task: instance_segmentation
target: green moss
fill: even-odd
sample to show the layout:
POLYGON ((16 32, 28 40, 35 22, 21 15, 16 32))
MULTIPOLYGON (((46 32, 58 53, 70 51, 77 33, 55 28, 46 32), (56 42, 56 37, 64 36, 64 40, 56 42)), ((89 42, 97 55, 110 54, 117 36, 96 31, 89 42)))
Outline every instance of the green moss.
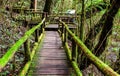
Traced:
POLYGON ((74 35, 76 34, 72 33, 73 32, 69 30, 68 25, 67 25, 63 22, 61 20, 61 22, 65 27, 67 31, 75 41, 76 43, 81 49, 87 57, 88 58, 101 70, 104 74, 111 76, 119 76, 119 74, 117 73, 111 68, 97 57, 90 51, 92 50, 89 50, 83 42, 76 36, 74 35))

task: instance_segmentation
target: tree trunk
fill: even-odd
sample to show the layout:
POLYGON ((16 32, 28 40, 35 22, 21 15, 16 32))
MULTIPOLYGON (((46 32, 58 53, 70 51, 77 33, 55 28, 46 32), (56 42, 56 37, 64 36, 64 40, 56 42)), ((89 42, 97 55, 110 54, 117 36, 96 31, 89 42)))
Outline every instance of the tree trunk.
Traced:
POLYGON ((44 9, 43 11, 48 13, 49 15, 51 12, 51 8, 52 0, 46 0, 45 4, 44 9))
POLYGON ((35 9, 36 12, 37 6, 37 0, 31 0, 31 4, 30 9, 35 9))
POLYGON ((30 9, 34 9, 34 0, 31 0, 31 4, 30 9))
MULTIPOLYGON (((102 30, 99 41, 98 42, 98 43, 94 49, 93 52, 96 56, 100 56, 103 51, 105 50, 107 38, 111 33, 112 31, 113 21, 115 16, 118 11, 120 3, 120 0, 114 0, 114 2, 112 2, 112 5, 110 7, 105 13, 100 20, 96 26, 95 24, 95 27, 91 29, 89 34, 85 42, 86 45, 91 51, 93 44, 94 46, 93 41, 96 37, 97 34, 100 33, 101 29, 102 30)), ((83 64, 81 65, 80 66, 81 69, 85 69, 89 64, 91 64, 90 60, 89 59, 85 57, 81 63, 83 64), (87 59, 87 64, 86 62, 87 59)))

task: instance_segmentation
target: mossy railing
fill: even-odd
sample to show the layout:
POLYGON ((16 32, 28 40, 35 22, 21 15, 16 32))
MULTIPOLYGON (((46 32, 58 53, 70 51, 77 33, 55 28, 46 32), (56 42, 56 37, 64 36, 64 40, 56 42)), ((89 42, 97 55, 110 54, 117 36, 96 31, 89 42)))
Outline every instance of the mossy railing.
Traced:
POLYGON ((42 38, 43 34, 44 25, 43 25, 45 21, 45 18, 44 18, 41 23, 40 23, 36 26, 35 26, 31 29, 27 31, 23 37, 22 37, 9 49, 8 50, 3 56, 4 57, 0 58, 0 73, 2 70, 7 64, 10 60, 11 59, 12 59, 15 54, 20 47, 21 46, 24 44, 25 55, 25 59, 26 63, 23 70, 20 74, 20 76, 25 76, 25 74, 26 74, 29 67, 32 59, 35 53, 35 49, 37 49, 38 43, 38 41, 39 43, 42 38), (29 40, 30 36, 34 33, 35 33, 35 43, 33 48, 31 52, 30 50, 30 45, 29 40))
POLYGON ((16 8, 12 8, 11 17, 13 20, 18 21, 25 21, 35 23, 39 23, 39 20, 43 19, 42 18, 42 16, 47 16, 47 12, 44 12, 38 9, 37 10, 33 9, 28 9, 16 8), (18 15, 14 15, 13 11, 16 12, 14 11, 18 12, 17 11, 22 11, 17 13, 19 14, 18 15))
POLYGON ((66 24, 62 21, 60 19, 60 24, 62 25, 58 27, 61 27, 59 28, 60 30, 59 31, 62 38, 62 41, 64 46, 66 50, 66 53, 68 57, 69 61, 70 61, 73 68, 76 73, 77 76, 82 76, 82 74, 80 70, 76 61, 75 60, 75 56, 76 58, 75 54, 76 54, 75 51, 76 53, 75 49, 71 49, 73 50, 71 51, 70 49, 67 42, 68 38, 68 34, 72 39, 72 42, 74 42, 74 44, 73 43, 72 48, 74 48, 74 45, 79 45, 77 46, 80 47, 79 50, 80 48, 83 53, 84 51, 84 55, 91 60, 94 65, 96 65, 97 68, 103 73, 108 76, 120 76, 118 73, 117 73, 111 68, 97 57, 90 51, 92 50, 89 50, 85 44, 71 31, 67 25, 68 24, 66 24))
POLYGON ((67 24, 74 24, 74 20, 76 20, 77 21, 79 17, 78 15, 63 15, 53 14, 51 15, 47 15, 48 20, 50 20, 50 23, 53 24, 58 24, 59 23, 59 19, 60 19, 66 23, 67 24))
MULTIPOLYGON (((74 57, 73 56, 72 52, 71 52, 71 50, 67 42, 68 39, 68 33, 65 27, 65 25, 66 25, 67 28, 69 28, 69 26, 62 21, 61 20, 58 27, 58 31, 61 37, 61 40, 62 40, 63 46, 64 47, 67 57, 76 75, 76 76, 82 76, 82 73, 79 68, 77 62, 75 60, 73 60, 74 57), (64 24, 63 23, 64 23, 64 24), (64 24, 65 24, 65 25, 64 24)), ((74 50, 72 45, 72 50, 74 50)), ((75 45, 75 44, 74 44, 75 45)))

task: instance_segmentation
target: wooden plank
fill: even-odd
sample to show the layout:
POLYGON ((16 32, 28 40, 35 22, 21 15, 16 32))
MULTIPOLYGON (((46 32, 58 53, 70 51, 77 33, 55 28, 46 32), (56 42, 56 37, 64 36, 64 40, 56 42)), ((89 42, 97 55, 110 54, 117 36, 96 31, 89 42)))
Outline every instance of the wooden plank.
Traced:
MULTIPOLYGON (((40 74, 30 74, 32 75, 28 75, 31 76, 38 76, 40 74)), ((59 76, 70 76, 68 75, 56 75, 59 76)), ((55 75, 54 75, 50 74, 52 75, 47 75, 47 76, 57 76, 55 75)), ((46 76, 46 75, 41 75, 42 76, 46 76)))
POLYGON ((30 67, 33 68, 34 70, 39 70, 39 69, 54 69, 55 68, 55 69, 68 69, 69 70, 68 66, 65 65, 51 65, 49 66, 49 65, 45 65, 45 66, 35 66, 35 67, 30 67), (56 67, 57 66, 57 67, 56 67), (35 69, 34 68, 35 68, 35 69))
MULTIPOLYGON (((30 69, 28 76, 30 75, 35 76, 69 76, 70 70, 68 63, 67 65, 67 60, 65 52, 63 49, 62 47, 61 49, 62 44, 61 40, 57 32, 58 31, 46 31, 46 33, 44 34, 46 34, 44 39, 42 48, 39 53, 39 56, 36 57, 38 57, 37 64, 33 67, 31 67, 31 71, 30 69)), ((32 62, 33 64, 35 63, 33 62, 32 62)))
MULTIPOLYGON (((46 26, 45 29, 58 29, 58 24, 50 24, 46 26)), ((71 29, 76 29, 78 27, 74 24, 69 24, 68 22, 68 27, 71 29)))

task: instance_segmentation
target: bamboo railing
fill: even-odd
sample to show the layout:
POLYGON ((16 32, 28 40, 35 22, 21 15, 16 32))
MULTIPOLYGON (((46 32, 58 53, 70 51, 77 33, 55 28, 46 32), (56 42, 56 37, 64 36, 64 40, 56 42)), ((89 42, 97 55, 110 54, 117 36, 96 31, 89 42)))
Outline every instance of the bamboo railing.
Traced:
POLYGON ((84 55, 91 60, 94 65, 96 65, 97 68, 106 75, 111 76, 120 76, 118 73, 117 73, 110 67, 102 61, 91 52, 91 50, 89 50, 85 44, 70 30, 67 24, 66 24, 62 21, 60 19, 59 32, 61 36, 64 47, 66 49, 66 53, 68 58, 71 63, 74 70, 77 76, 82 76, 82 74, 80 70, 76 61, 75 62, 75 57, 78 57, 74 55, 77 55, 75 49, 73 49, 72 50, 71 52, 69 45, 68 47, 67 39, 68 41, 68 37, 69 35, 72 39, 72 43, 73 42, 75 43, 71 46, 73 47, 71 48, 74 48, 74 45, 76 45, 79 47, 79 50, 80 48, 83 53, 84 51, 84 55))
POLYGON ((52 15, 47 15, 48 20, 50 20, 50 23, 54 24, 58 24, 60 19, 62 20, 67 24, 74 24, 73 20, 72 22, 73 18, 75 20, 80 17, 77 15, 60 15, 54 14, 52 15))
POLYGON ((1 59, 0 57, 0 73, 2 70, 13 57, 20 47, 20 46, 24 45, 25 57, 25 61, 26 61, 25 65, 23 69, 19 75, 20 76, 25 76, 27 72, 27 70, 28 70, 32 60, 34 56, 36 50, 38 46, 38 44, 41 40, 43 36, 43 30, 45 25, 43 25, 45 22, 45 18, 44 18, 41 23, 40 23, 32 28, 26 32, 24 36, 22 37, 9 49, 7 51, 1 59), (30 50, 30 45, 29 40, 30 36, 34 33, 35 33, 35 41, 34 46, 32 50, 31 52, 30 50))

